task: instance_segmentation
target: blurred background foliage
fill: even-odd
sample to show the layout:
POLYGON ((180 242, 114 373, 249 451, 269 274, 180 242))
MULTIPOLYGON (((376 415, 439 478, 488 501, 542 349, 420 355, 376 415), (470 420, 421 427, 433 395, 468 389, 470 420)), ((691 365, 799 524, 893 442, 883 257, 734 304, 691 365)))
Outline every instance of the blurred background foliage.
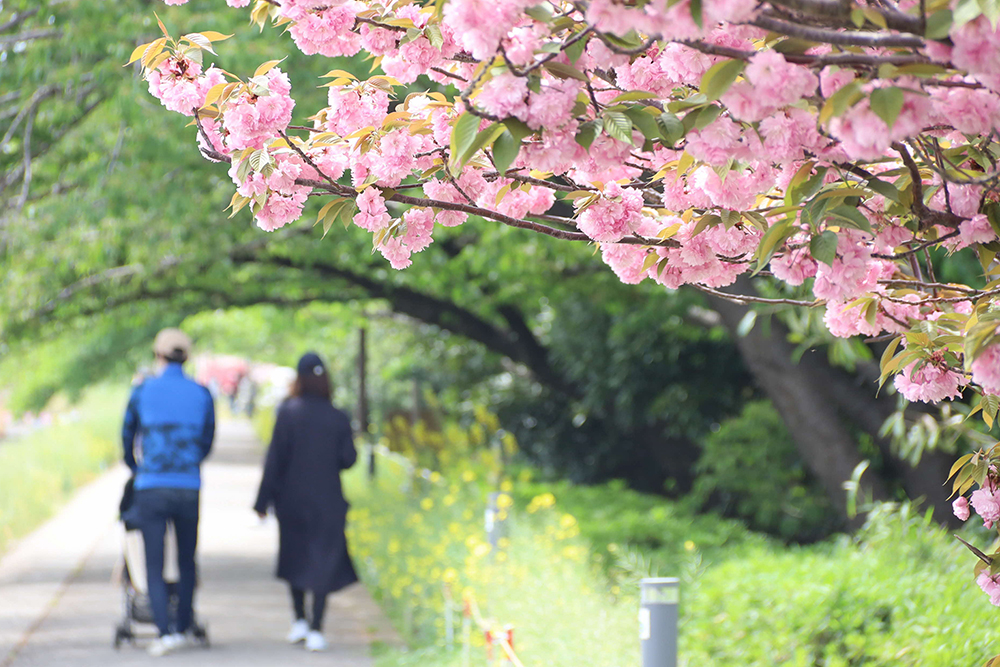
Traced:
MULTIPOLYGON (((879 348, 859 341, 833 342, 817 323, 817 316, 741 309, 732 317, 698 293, 622 285, 594 255, 593 249, 478 221, 435 232, 435 242, 401 273, 371 254, 370 235, 356 228, 332 230, 326 238, 308 224, 323 202, 311 201, 302 222, 269 235, 255 228, 247 210, 230 219, 225 212, 233 187, 224 167, 200 158, 188 119, 162 109, 132 68, 122 68, 134 46, 157 35, 154 9, 174 34, 210 29, 236 35, 218 46, 217 65, 243 76, 277 54, 292 80, 298 124, 324 103, 316 77, 335 67, 367 74, 367 61, 303 57, 280 30, 247 30, 245 14, 214 0, 194 0, 178 8, 143 0, 96 3, 80 0, 3 0, 0 9, 0 216, 0 396, 14 413, 42 408, 58 391, 73 397, 102 378, 124 383, 138 366, 149 363, 148 344, 157 329, 178 324, 194 335, 200 348, 289 366, 308 348, 325 355, 334 373, 337 401, 351 409, 357 402, 356 350, 359 327, 368 328, 370 391, 374 424, 394 415, 461 419, 476 406, 488 405, 520 442, 522 455, 549 477, 587 483, 618 479, 637 489, 678 497, 695 488, 695 499, 788 539, 812 540, 843 523, 843 506, 828 484, 824 506, 807 433, 780 431, 789 406, 768 413, 764 403, 740 413, 747 401, 789 398, 766 383, 752 360, 782 344, 777 353, 820 359, 820 371, 801 381, 823 387, 831 372, 851 373, 854 394, 864 401, 874 390, 862 372, 879 348), (777 464, 785 471, 778 478, 756 473, 777 464), (749 346, 754 330, 776 333, 749 346)), ((850 455, 870 457, 883 413, 865 421, 839 407, 850 455)), ((885 443, 884 464, 871 469, 897 497, 916 496, 885 443)), ((827 402, 791 392, 806 411, 834 409, 827 402)), ((963 443, 943 437, 953 450, 963 443)))

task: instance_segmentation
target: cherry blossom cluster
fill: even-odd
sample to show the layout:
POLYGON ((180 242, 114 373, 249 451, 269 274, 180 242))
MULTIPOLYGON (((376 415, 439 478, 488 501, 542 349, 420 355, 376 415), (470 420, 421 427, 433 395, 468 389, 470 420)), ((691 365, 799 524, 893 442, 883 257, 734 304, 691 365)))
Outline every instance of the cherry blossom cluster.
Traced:
MULTIPOLYGON (((354 0, 254 0, 251 21, 283 25, 300 51, 325 58, 370 53, 380 71, 364 80, 339 69, 329 73, 327 107, 300 114, 309 124, 292 125, 294 105, 287 77, 271 62, 243 81, 201 64, 209 33, 191 33, 175 43, 169 36, 137 50, 152 94, 174 111, 198 117, 198 142, 206 158, 230 162, 234 211, 248 205, 261 229, 272 231, 300 219, 310 193, 331 196, 317 221, 352 223, 372 234, 375 246, 395 268, 404 268, 432 242, 435 228, 457 226, 474 217, 599 246, 603 260, 624 283, 651 280, 671 289, 690 284, 715 293, 745 274, 764 272, 797 290, 809 291, 834 336, 890 336, 895 342, 884 373, 908 400, 933 403, 962 396, 970 386, 983 397, 1000 395, 1000 304, 995 255, 999 250, 1000 30, 985 16, 921 16, 921 5, 852 4, 843 16, 808 13, 814 2, 715 0, 640 3, 453 0, 437 3, 354 0), (937 283, 928 249, 977 253, 986 274, 985 288, 937 283), (402 86, 419 81, 431 92, 401 95, 402 86)), ((249 0, 226 0, 231 7, 250 6, 249 0)))

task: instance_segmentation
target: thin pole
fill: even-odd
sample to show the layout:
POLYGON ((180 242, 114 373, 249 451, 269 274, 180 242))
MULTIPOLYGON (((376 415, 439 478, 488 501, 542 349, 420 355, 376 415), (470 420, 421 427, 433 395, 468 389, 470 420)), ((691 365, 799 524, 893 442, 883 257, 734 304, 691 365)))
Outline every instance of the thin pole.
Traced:
MULTIPOLYGON (((367 391, 367 374, 366 327, 359 327, 359 342, 357 363, 358 381, 358 402, 357 407, 358 427, 363 436, 365 443, 369 445, 369 409, 367 391)), ((368 473, 370 478, 374 479, 376 474, 376 461, 373 453, 369 456, 368 467, 368 473)))

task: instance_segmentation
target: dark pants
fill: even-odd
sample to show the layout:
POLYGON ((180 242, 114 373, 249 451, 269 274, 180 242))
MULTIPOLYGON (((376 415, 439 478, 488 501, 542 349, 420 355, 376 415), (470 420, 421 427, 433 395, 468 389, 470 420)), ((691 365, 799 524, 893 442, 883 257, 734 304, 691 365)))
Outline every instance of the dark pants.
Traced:
POLYGON ((196 577, 195 556, 199 515, 199 494, 198 490, 162 488, 154 488, 135 491, 135 503, 139 510, 145 547, 148 591, 155 622, 161 636, 168 634, 171 630, 168 608, 168 589, 163 577, 164 557, 164 542, 168 522, 172 523, 176 533, 179 579, 177 586, 177 610, 176 623, 172 630, 182 634, 191 627, 193 615, 193 599, 196 577))
MULTIPOLYGON (((310 626, 312 630, 319 631, 322 629, 322 624, 326 606, 326 595, 318 595, 314 593, 312 597, 312 614, 310 622, 310 626)), ((305 591, 292 586, 291 590, 293 605, 296 620, 302 620, 306 619, 305 608, 305 591)))

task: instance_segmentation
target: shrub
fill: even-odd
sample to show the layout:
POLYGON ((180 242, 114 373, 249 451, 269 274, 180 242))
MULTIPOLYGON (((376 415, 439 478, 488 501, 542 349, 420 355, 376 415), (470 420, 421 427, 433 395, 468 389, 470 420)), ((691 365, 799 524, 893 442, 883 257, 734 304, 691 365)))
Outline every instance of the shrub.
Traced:
POLYGON ((699 505, 718 507, 724 514, 743 518, 751 529, 768 533, 789 541, 810 542, 824 537, 840 527, 838 515, 824 491, 807 471, 781 418, 768 401, 756 401, 747 404, 737 417, 726 420, 717 431, 709 435, 703 443, 703 453, 696 467, 698 474, 691 496, 699 505))

